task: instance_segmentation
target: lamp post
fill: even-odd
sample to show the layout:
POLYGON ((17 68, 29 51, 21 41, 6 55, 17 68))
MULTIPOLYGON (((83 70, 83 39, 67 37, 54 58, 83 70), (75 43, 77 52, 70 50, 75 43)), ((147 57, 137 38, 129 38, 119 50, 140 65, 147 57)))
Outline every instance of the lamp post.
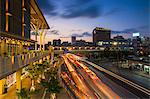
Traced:
POLYGON ((118 54, 118 42, 114 42, 113 44, 116 48, 117 60, 117 66, 118 68, 118 63, 119 59, 118 54))

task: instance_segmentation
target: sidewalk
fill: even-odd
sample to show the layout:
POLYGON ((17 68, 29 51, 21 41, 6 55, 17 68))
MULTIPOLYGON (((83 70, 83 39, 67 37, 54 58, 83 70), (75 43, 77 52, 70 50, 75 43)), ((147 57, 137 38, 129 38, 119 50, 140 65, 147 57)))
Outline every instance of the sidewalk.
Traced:
MULTIPOLYGON (((2 95, 0 95, 0 99, 17 99, 16 90, 16 84, 13 85, 9 88, 7 93, 2 95)), ((28 78, 23 79, 22 82, 22 88, 25 88, 30 89, 31 85, 31 79, 27 77, 28 78)), ((32 95, 31 94, 31 99, 41 99, 43 94, 43 88, 41 88, 40 92, 36 94, 32 95)))
MULTIPOLYGON (((16 83, 14 84, 8 88, 8 92, 6 94, 0 95, 0 99, 17 99, 16 90, 16 83)), ((25 88, 30 89, 31 85, 31 79, 28 77, 27 77, 23 79, 22 82, 22 88, 25 88)), ((70 98, 65 89, 64 89, 58 94, 57 95, 57 99, 70 99, 70 98)), ((36 94, 31 95, 31 99, 41 99, 43 95, 44 90, 43 86, 42 88, 37 88, 40 89, 40 92, 36 94)), ((50 77, 47 75, 45 75, 46 79, 47 79, 50 77)), ((47 98, 48 97, 48 98, 49 99, 49 97, 49 96, 47 93, 48 96, 47 97, 45 97, 45 99, 47 99, 47 98)))

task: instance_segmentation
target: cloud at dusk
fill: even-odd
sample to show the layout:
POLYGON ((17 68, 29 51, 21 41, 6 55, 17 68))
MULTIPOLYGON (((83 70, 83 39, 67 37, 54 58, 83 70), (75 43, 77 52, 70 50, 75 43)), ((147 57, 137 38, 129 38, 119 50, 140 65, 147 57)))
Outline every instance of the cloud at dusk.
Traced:
POLYGON ((84 32, 82 33, 78 33, 80 34, 75 33, 70 36, 82 37, 91 37, 92 35, 93 34, 88 32, 84 32))
POLYGON ((149 31, 149 27, 147 26, 141 26, 134 28, 130 28, 122 30, 123 31, 116 31, 112 30, 111 33, 113 35, 127 35, 124 37, 129 38, 131 38, 133 33, 135 33, 139 32, 141 36, 142 32, 143 33, 147 34, 147 36, 150 36, 150 33, 149 35, 150 32, 148 32, 146 31, 149 31))
POLYGON ((46 33, 49 35, 59 35, 60 34, 58 30, 51 30, 46 33))
POLYGON ((52 16, 59 16, 63 18, 72 18, 81 17, 94 18, 100 16, 101 12, 100 11, 100 7, 101 7, 99 3, 96 3, 100 0, 54 0, 56 1, 52 0, 38 0, 38 2, 41 8, 44 12, 46 14, 52 16))
POLYGON ((69 40, 70 42, 70 37, 75 34, 78 38, 87 40, 92 39, 92 32, 95 27, 100 27, 107 28, 112 30, 112 36, 117 35, 122 35, 126 37, 130 37, 133 32, 140 32, 142 37, 143 36, 150 36, 150 32, 149 27, 150 29, 149 22, 150 14, 149 5, 150 1, 148 0, 37 0, 37 2, 47 20, 50 27, 55 27, 48 31, 49 32, 47 36, 46 41, 52 41, 52 39, 50 38, 58 39, 62 37, 68 37, 62 39, 64 40, 69 40))

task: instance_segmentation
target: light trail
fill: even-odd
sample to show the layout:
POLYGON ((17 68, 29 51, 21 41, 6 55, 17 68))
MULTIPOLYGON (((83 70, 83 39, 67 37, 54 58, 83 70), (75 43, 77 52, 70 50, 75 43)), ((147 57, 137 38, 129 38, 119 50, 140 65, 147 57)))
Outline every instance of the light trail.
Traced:
POLYGON ((77 56, 73 54, 71 54, 73 58, 74 57, 76 60, 80 60, 85 62, 89 64, 95 68, 103 72, 104 72, 109 75, 123 82, 128 85, 129 85, 138 90, 144 93, 149 96, 150 96, 150 90, 139 85, 131 81, 116 74, 110 71, 95 64, 91 62, 81 58, 82 57, 77 56))
POLYGON ((76 96, 76 97, 81 99, 86 98, 83 93, 82 95, 80 91, 80 90, 77 89, 72 82, 73 82, 71 79, 67 74, 68 73, 63 73, 65 72, 61 73, 61 77, 63 78, 65 82, 72 91, 73 91, 76 96))
POLYGON ((76 64, 76 65, 81 67, 84 71, 85 73, 86 71, 87 76, 88 74, 94 84, 98 87, 100 91, 104 93, 109 99, 118 99, 122 98, 119 96, 114 92, 113 92, 111 88, 110 88, 106 85, 97 77, 95 73, 91 71, 88 67, 78 61, 74 59, 72 55, 68 54, 67 55, 68 59, 74 64, 76 64))
POLYGON ((88 99, 95 99, 96 97, 94 93, 90 91, 88 87, 87 87, 83 81, 76 72, 75 70, 68 61, 68 59, 64 56, 62 56, 70 73, 79 90, 81 90, 84 94, 84 96, 85 94, 88 99))

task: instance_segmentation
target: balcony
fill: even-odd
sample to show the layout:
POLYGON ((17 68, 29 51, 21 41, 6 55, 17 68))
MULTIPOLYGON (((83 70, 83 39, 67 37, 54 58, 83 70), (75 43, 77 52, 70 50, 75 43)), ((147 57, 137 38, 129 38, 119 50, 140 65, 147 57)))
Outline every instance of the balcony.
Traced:
POLYGON ((29 65, 29 63, 37 61, 47 56, 48 56, 48 52, 32 52, 28 54, 22 54, 14 56, 4 57, 0 56, 0 79, 2 79, 2 78, 7 76, 8 75, 13 73, 21 68, 25 67, 25 66, 29 65))

